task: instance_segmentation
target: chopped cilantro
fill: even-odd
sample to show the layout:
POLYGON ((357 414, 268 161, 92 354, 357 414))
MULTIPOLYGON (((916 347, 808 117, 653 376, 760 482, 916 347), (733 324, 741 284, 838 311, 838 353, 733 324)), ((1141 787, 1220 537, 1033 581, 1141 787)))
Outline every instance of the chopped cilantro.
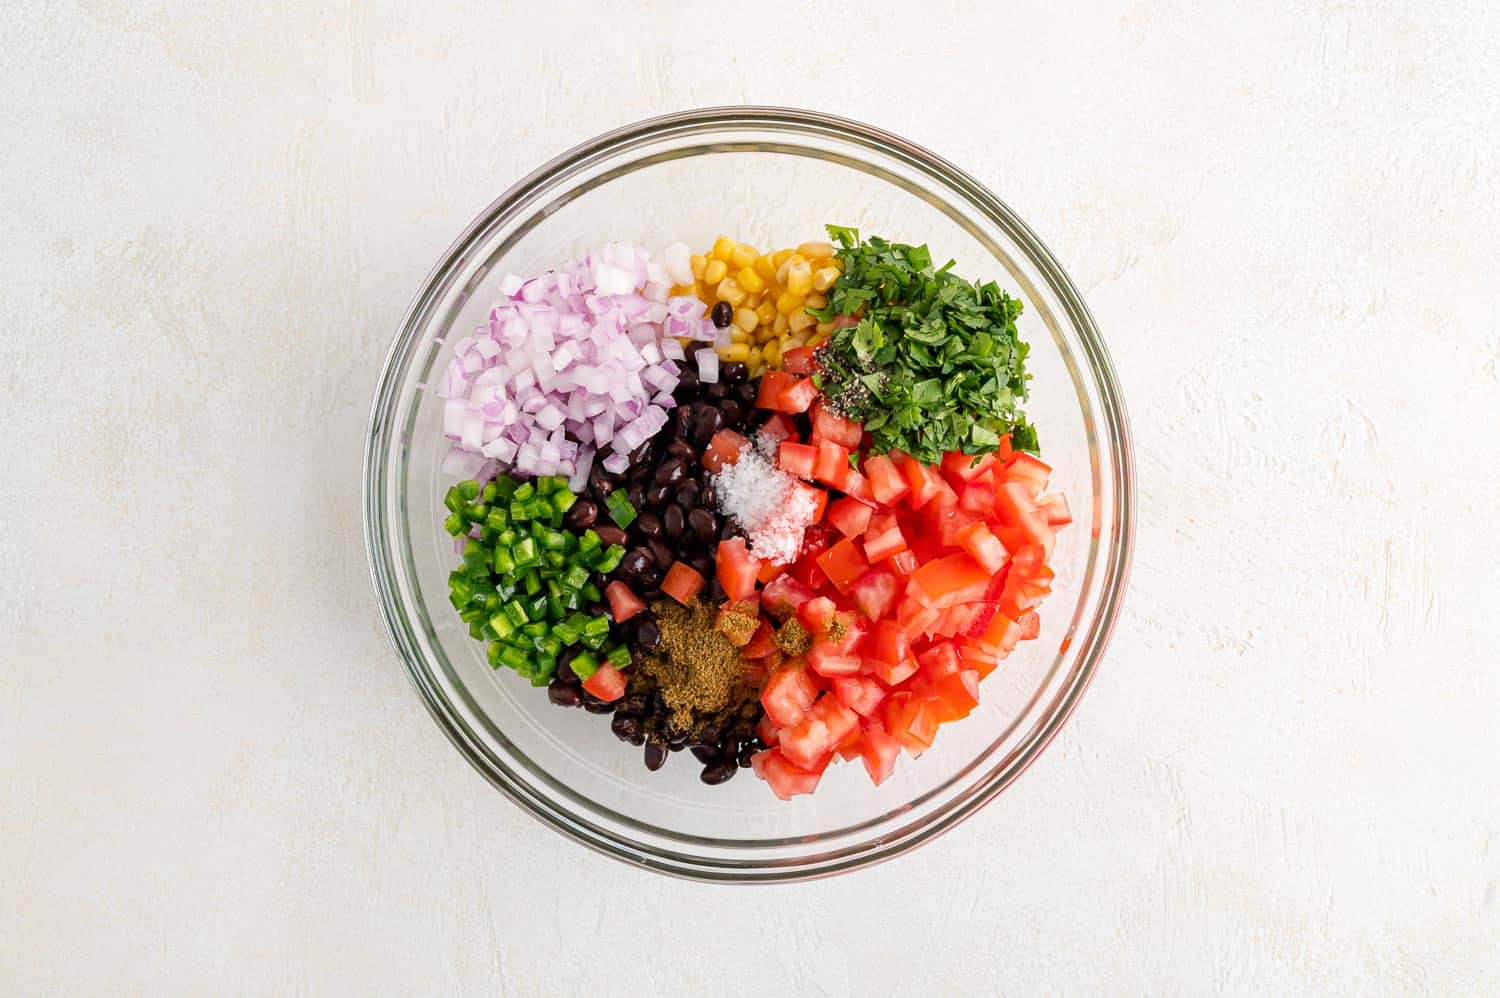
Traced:
POLYGON ((951 272, 952 261, 935 270, 928 247, 893 243, 878 237, 861 238, 857 230, 829 225, 829 236, 838 244, 842 273, 829 294, 828 306, 807 312, 824 323, 840 316, 858 315, 858 323, 835 331, 818 350, 822 389, 830 406, 843 415, 861 421, 872 436, 872 454, 898 450, 933 464, 949 451, 980 455, 997 449, 1002 436, 1009 435, 1013 448, 1037 452, 1036 434, 1019 407, 1027 399, 1026 344, 1019 339, 1015 323, 1024 306, 992 282, 969 282, 951 272))

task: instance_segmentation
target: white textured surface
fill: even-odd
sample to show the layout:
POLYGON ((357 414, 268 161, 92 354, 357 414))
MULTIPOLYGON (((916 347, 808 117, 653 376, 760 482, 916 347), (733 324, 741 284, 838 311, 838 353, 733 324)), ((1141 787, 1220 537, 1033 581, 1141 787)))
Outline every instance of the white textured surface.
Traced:
POLYGON ((633 994, 1208 993, 1494 994, 1500 987, 1500 795, 1494 598, 1500 590, 1500 129, 1499 17, 1487 3, 1039 3, 873 16, 863 4, 758 3, 760 38, 724 38, 703 5, 597 3, 617 19, 606 27, 575 9, 527 15, 439 4, 21 2, 0 11, 0 959, 5 993, 604 994, 627 980, 633 994), (420 708, 380 631, 358 535, 360 441, 376 370, 396 321, 435 257, 480 207, 533 165, 601 129, 664 110, 730 101, 814 105, 903 132, 968 167, 1031 221, 1078 280, 1105 331, 1132 408, 1139 458, 1140 534, 1132 594, 1104 671, 1055 748, 996 805, 932 846, 868 873, 812 885, 733 892, 642 875, 543 832, 469 770, 420 708), (785 34, 823 23, 822 41, 788 59, 785 34))

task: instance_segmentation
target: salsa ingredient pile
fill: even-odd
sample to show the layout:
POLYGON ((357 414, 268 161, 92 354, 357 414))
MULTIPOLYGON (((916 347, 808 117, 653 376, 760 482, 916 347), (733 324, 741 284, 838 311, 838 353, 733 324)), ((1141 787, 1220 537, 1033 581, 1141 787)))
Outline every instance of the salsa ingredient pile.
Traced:
POLYGON ((1052 590, 1054 533, 1072 521, 1066 498, 1050 491, 1036 433, 1023 414, 1029 378, 1015 322, 1023 306, 992 282, 970 282, 933 263, 929 250, 829 226, 831 240, 765 253, 722 236, 701 256, 679 242, 655 256, 629 243, 612 243, 540 276, 506 278, 488 324, 456 343, 439 386, 450 449, 442 470, 461 479, 446 492, 446 520, 460 562, 449 577, 450 600, 492 665, 545 687, 552 704, 611 716, 610 729, 655 771, 682 749, 696 758, 703 783, 717 786, 747 767, 783 799, 812 792, 831 762, 859 760, 875 785, 890 776, 902 751, 915 758, 932 745, 941 725, 961 720, 978 706, 982 682, 1014 648, 1042 631, 1038 608, 1052 590))

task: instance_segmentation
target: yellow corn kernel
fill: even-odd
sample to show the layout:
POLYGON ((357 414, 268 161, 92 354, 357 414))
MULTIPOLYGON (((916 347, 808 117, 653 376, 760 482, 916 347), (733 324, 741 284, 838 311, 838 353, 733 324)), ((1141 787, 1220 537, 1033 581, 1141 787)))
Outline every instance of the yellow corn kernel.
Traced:
POLYGON ((827 334, 818 333, 814 332, 807 340, 807 346, 814 348, 820 345, 828 338, 827 334))
POLYGON ((750 355, 751 351, 750 347, 744 343, 732 343, 729 347, 719 348, 718 353, 721 360, 728 362, 746 362, 750 355))
POLYGON ((757 273, 767 282, 774 280, 777 267, 770 255, 760 255, 755 261, 753 266, 757 273))
POLYGON ((755 248, 741 243, 732 252, 729 260, 736 268, 749 268, 760 254, 755 248))
POLYGON ((690 295, 694 293, 694 287, 691 285, 671 285, 669 289, 669 295, 674 296, 679 296, 690 295))
POLYGON ((736 309, 733 314, 732 320, 735 326, 747 333, 753 333, 759 323, 759 318, 753 310, 741 307, 736 309))
POLYGON ((728 334, 731 342, 735 343, 750 344, 753 335, 735 325, 731 325, 728 330, 728 334))
POLYGON ((795 252, 789 249, 784 249, 775 252, 772 256, 773 263, 777 269, 783 266, 786 262, 795 252))
POLYGON ((776 298, 776 308, 779 313, 790 314, 802 308, 806 301, 805 297, 786 292, 776 298))
POLYGON ((787 290, 793 294, 806 295, 812 291, 812 270, 807 261, 795 255, 788 263, 786 282, 787 290))
POLYGON ((759 348, 753 347, 749 349, 746 362, 753 368, 761 364, 762 360, 762 353, 759 348))
POLYGON ((802 337, 794 335, 787 335, 781 339, 781 352, 783 356, 789 351, 800 348, 806 345, 802 337))
POLYGON ((828 304, 828 300, 826 296, 814 293, 807 296, 806 301, 806 307, 820 309, 824 307, 828 304))
POLYGON ((771 367, 779 367, 781 360, 780 343, 773 339, 762 347, 762 356, 765 363, 771 367))
POLYGON ((824 335, 825 336, 829 335, 835 328, 834 323, 830 322, 819 322, 816 326, 816 332, 824 335))
POLYGON ((709 303, 714 301, 712 286, 703 280, 695 281, 694 292, 699 299, 709 303))
POLYGON ((765 291, 766 283, 759 273, 752 266, 746 265, 735 274, 736 282, 750 294, 757 294, 765 291))
POLYGON ((830 289, 836 282, 840 274, 838 268, 825 266, 814 271, 812 282, 815 291, 824 292, 830 289))
POLYGON ((758 328, 755 332, 755 339, 757 343, 763 345, 775 339, 775 333, 769 326, 758 328))
POLYGON ((695 280, 702 280, 704 274, 707 261, 705 255, 694 255, 690 256, 690 266, 692 274, 695 280))
POLYGON ((756 312, 760 323, 767 325, 773 323, 777 314, 777 310, 773 302, 762 300, 755 307, 756 312))
POLYGON ((708 254, 710 258, 726 262, 730 261, 737 244, 734 240, 721 234, 715 241, 708 254))
POLYGON ((829 242, 805 242, 797 247, 796 252, 809 260, 816 259, 822 259, 832 257, 834 253, 834 248, 829 242))
POLYGON ((706 265, 703 272, 703 281, 710 285, 716 285, 726 278, 728 270, 727 265, 722 260, 712 259, 706 265))
POLYGON ((816 321, 813 317, 809 315, 803 310, 799 310, 788 315, 788 322, 791 329, 799 332, 815 325, 816 321))
POLYGON ((720 300, 729 302, 733 306, 737 307, 747 298, 744 291, 733 278, 725 277, 717 286, 715 290, 716 297, 720 300))
POLYGON ((789 330, 789 324, 787 314, 778 312, 773 325, 773 331, 778 335, 783 335, 789 330))

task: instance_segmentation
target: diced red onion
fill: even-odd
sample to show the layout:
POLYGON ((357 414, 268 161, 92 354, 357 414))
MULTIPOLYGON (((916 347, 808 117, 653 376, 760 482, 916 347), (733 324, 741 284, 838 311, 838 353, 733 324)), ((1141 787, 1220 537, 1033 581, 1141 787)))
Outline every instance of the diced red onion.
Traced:
POLYGON ((629 466, 628 454, 616 451, 608 455, 602 462, 605 470, 615 474, 623 473, 629 466))

